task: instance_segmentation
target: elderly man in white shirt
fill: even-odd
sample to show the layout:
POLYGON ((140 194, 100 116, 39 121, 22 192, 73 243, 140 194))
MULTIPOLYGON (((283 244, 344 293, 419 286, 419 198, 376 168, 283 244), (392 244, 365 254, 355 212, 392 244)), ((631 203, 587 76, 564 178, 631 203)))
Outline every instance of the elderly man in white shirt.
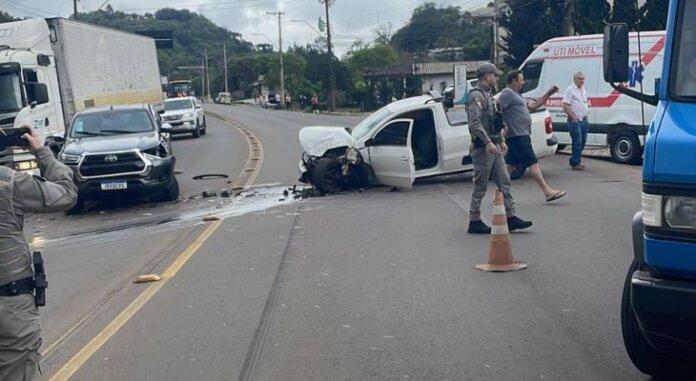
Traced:
POLYGON ((585 76, 583 72, 579 71, 574 73, 573 80, 574 83, 566 88, 563 99, 562 106, 568 117, 568 125, 569 131, 572 141, 572 152, 569 164, 573 170, 584 170, 586 167, 581 163, 582 157, 581 155, 586 143, 589 125, 587 116, 589 112, 587 92, 584 90, 585 76))

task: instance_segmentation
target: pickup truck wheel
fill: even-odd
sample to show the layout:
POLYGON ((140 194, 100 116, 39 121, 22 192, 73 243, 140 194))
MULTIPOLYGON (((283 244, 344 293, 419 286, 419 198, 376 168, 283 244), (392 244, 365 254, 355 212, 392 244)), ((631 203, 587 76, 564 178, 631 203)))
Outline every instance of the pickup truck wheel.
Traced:
POLYGON ((319 192, 323 194, 328 194, 335 193, 343 189, 344 179, 342 172, 342 166, 340 162, 334 158, 320 158, 315 166, 312 177, 312 182, 319 192))
POLYGON ((175 201, 178 199, 180 191, 178 181, 176 177, 172 178, 172 182, 169 187, 165 190, 161 197, 162 201, 175 201))
POLYGON ((634 365, 643 373, 659 378, 670 379, 684 375, 688 373, 687 362, 664 354, 656 350, 648 341, 642 331, 634 312, 631 297, 631 282, 632 274, 641 267, 633 260, 626 277, 622 296, 621 311, 621 321, 624 344, 630 358, 634 365))
POLYGON ((568 146, 565 144, 558 144, 557 147, 557 151, 559 151, 564 149, 568 146))
POLYGON ((192 136, 195 138, 199 138, 201 134, 199 122, 196 119, 196 125, 194 130, 193 131, 192 136))
POLYGON ((65 215, 76 215, 83 211, 85 207, 85 201, 78 198, 78 199, 75 205, 71 208, 65 211, 65 215))
POLYGON ((207 122, 205 116, 203 118, 203 122, 201 131, 201 135, 205 135, 207 131, 207 122))
POLYGON ((642 151, 639 140, 635 133, 628 131, 619 132, 611 141, 610 148, 612 159, 620 163, 629 164, 636 164, 640 162, 642 151))

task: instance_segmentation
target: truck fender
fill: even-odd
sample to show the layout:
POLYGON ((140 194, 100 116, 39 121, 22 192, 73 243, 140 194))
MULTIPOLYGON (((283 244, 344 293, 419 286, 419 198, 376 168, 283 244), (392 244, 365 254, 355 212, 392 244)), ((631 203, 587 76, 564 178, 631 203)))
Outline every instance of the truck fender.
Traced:
POLYGON ((632 226, 632 238, 634 258, 637 264, 645 264, 644 253, 644 235, 643 237, 644 227, 642 217, 642 211, 638 211, 633 217, 632 226))

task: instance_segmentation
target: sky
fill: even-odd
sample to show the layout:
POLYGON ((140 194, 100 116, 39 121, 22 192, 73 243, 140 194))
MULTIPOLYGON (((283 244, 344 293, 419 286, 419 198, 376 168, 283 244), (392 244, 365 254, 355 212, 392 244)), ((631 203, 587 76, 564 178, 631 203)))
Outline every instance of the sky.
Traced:
MULTIPOLYGON (((153 13, 159 9, 166 7, 189 10, 203 15, 216 24, 234 32, 241 33, 244 39, 255 44, 272 42, 275 49, 278 49, 278 16, 271 15, 267 12, 284 12, 281 23, 284 49, 294 44, 305 46, 317 37, 317 24, 320 16, 325 21, 325 7, 317 0, 78 0, 78 12, 95 11, 108 3, 116 10, 128 13, 153 13)), ((433 2, 440 7, 457 6, 464 10, 473 10, 484 6, 491 0, 336 0, 330 11, 332 39, 336 55, 343 56, 350 48, 354 41, 359 40, 370 43, 375 37, 374 30, 382 26, 391 26, 392 33, 405 25, 409 20, 414 9, 428 2, 433 2)), ((73 12, 73 0, 0 0, 0 9, 16 17, 69 17, 73 12)))

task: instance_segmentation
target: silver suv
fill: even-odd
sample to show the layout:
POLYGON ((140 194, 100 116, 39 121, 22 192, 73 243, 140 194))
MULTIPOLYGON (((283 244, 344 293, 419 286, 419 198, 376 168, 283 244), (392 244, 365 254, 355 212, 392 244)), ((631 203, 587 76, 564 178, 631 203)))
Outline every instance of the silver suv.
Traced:
POLYGON ((194 97, 182 97, 166 99, 164 103, 164 112, 160 115, 162 122, 169 123, 172 127, 171 134, 191 133, 196 138, 206 134, 206 120, 204 111, 201 102, 194 97))

